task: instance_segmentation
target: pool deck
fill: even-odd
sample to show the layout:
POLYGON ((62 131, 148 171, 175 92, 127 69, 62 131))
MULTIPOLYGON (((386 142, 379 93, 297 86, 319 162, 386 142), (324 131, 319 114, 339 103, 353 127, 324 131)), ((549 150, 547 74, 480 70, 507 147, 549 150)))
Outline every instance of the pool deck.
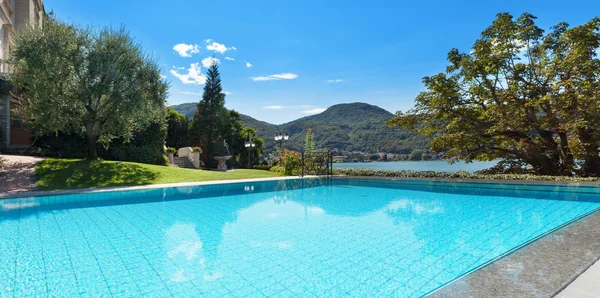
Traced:
POLYGON ((600 298, 600 261, 598 261, 574 281, 556 296, 556 298, 600 298))

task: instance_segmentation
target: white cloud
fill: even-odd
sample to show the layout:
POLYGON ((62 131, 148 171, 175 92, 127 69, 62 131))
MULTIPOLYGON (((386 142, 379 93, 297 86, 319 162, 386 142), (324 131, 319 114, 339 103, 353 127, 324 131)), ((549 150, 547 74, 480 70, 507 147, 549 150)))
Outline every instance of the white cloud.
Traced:
POLYGON ((221 94, 230 95, 231 93, 232 92, 222 91, 221 94))
POLYGON ((321 113, 325 111, 327 109, 325 108, 312 108, 314 109, 305 110, 300 112, 300 113, 309 115, 321 113))
POLYGON ((339 83, 344 81, 341 79, 330 79, 332 80, 328 80, 325 82, 332 83, 339 83))
POLYGON ((186 44, 182 43, 174 46, 173 49, 174 50, 182 57, 191 57, 193 53, 194 54, 200 53, 199 52, 199 47, 198 45, 186 44))
POLYGON ((293 73, 280 73, 282 74, 277 74, 265 76, 252 77, 251 79, 254 81, 266 81, 277 80, 281 80, 285 79, 286 80, 290 80, 298 78, 298 75, 293 73))
POLYGON ((253 66, 250 62, 246 62, 246 67, 249 68, 253 67, 253 66))
POLYGON ((199 63, 192 63, 194 64, 190 64, 190 68, 188 70, 187 74, 181 74, 177 72, 178 71, 171 69, 170 73, 177 78, 182 81, 183 84, 195 84, 197 85, 204 84, 206 80, 206 77, 201 73, 201 69, 199 65, 199 63))
POLYGON ((162 79, 166 79, 167 78, 166 75, 160 74, 160 78, 162 79))
POLYGON ((206 49, 224 54, 226 51, 231 50, 236 50, 236 48, 235 47, 231 47, 229 48, 222 44, 215 42, 210 39, 206 39, 205 41, 207 45, 206 44, 206 49))
POLYGON ((235 61, 235 59, 230 57, 225 57, 226 60, 235 61))
POLYGON ((272 105, 274 106, 266 106, 262 108, 266 109, 277 110, 284 109, 284 107, 282 106, 276 105, 272 105))
POLYGON ((202 95, 202 93, 198 93, 186 91, 179 92, 182 94, 189 95, 203 96, 202 95))
POLYGON ((202 60, 202 64, 205 68, 209 68, 214 63, 219 64, 220 62, 221 61, 217 58, 211 57, 207 57, 202 60))
POLYGON ((317 106, 311 105, 296 105, 284 106, 276 105, 272 105, 270 106, 265 106, 262 108, 267 109, 275 110, 286 109, 306 109, 317 108, 317 106))

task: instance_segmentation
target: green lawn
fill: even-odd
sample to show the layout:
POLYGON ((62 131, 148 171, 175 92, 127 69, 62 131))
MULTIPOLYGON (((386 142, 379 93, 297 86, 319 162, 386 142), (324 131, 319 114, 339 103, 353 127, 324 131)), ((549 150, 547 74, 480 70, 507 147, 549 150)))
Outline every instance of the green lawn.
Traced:
POLYGON ((93 161, 73 159, 61 159, 49 158, 37 164, 36 169, 37 187, 42 190, 90 188, 113 186, 128 186, 137 185, 208 181, 274 177, 280 176, 276 173, 262 170, 252 170, 242 169, 226 172, 222 172, 177 168, 128 162, 106 161, 93 161))

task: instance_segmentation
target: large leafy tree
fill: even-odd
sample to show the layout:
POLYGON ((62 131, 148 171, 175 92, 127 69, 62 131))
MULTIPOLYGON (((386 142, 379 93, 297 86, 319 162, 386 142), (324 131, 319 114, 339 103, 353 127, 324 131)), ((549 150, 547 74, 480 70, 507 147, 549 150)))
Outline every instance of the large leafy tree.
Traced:
POLYGON ((66 24, 49 17, 42 28, 31 26, 19 31, 15 37, 10 59, 16 70, 9 78, 14 87, 13 99, 25 117, 32 120, 30 125, 39 133, 55 133, 59 131, 68 132, 85 133, 87 140, 87 157, 91 159, 97 158, 97 142, 107 145, 114 139, 130 140, 134 133, 147 128, 150 124, 164 121, 165 103, 168 85, 161 77, 158 65, 144 53, 140 45, 135 43, 124 29, 113 29, 107 28, 97 31, 66 24))
POLYGON ((600 120, 600 62, 598 58, 600 43, 600 18, 595 18, 580 26, 572 27, 565 23, 557 24, 547 34, 535 24, 535 17, 526 13, 516 19, 508 13, 501 13, 474 44, 470 53, 463 53, 454 48, 448 55, 449 65, 445 72, 422 79, 428 90, 418 95, 414 108, 406 113, 399 112, 389 121, 390 125, 410 128, 433 138, 431 145, 435 151, 445 152, 446 157, 468 161, 502 159, 502 165, 506 168, 530 168, 538 174, 570 174, 577 171, 584 175, 600 175, 600 120))

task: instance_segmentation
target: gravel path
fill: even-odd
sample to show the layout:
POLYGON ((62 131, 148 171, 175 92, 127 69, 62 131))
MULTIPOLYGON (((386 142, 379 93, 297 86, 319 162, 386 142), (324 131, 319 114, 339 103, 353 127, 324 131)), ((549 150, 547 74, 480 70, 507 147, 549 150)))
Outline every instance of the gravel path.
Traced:
POLYGON ((39 157, 11 155, 0 155, 0 158, 5 158, 5 166, 4 170, 0 171, 0 194, 5 193, 30 191, 35 190, 35 177, 34 168, 35 164, 44 159, 39 157))

